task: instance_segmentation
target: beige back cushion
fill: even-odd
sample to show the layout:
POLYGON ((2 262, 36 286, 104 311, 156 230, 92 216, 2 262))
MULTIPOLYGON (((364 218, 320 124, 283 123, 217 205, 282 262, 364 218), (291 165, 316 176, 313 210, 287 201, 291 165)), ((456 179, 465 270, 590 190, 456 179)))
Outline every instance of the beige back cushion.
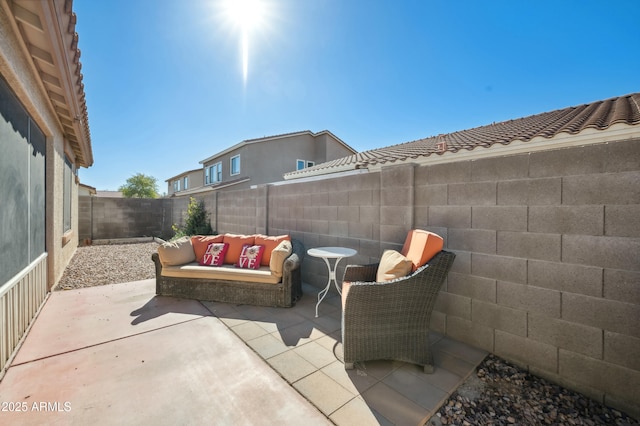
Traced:
POLYGON ((282 277, 283 273, 283 265, 285 260, 292 252, 292 246, 291 241, 287 240, 283 240, 272 250, 271 255, 269 266, 271 271, 274 276, 282 277))
POLYGON ((377 272, 376 282, 380 282, 387 281, 406 276, 412 271, 413 262, 400 253, 394 250, 385 250, 380 261, 377 272))
POLYGON ((190 237, 185 236, 173 241, 166 242, 158 247, 158 253, 160 261, 163 266, 170 266, 186 264, 192 262, 196 259, 192 244, 190 237))

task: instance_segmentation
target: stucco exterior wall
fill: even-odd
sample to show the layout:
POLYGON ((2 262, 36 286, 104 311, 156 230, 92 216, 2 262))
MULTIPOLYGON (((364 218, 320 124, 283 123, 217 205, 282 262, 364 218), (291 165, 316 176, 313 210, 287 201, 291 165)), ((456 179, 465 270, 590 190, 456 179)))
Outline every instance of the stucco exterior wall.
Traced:
POLYGON ((284 174, 296 170, 297 160, 311 161, 316 164, 344 157, 354 153, 326 133, 314 136, 308 132, 291 136, 271 139, 266 141, 244 144, 212 160, 203 163, 203 167, 206 168, 219 162, 222 164, 222 179, 223 185, 227 181, 248 178, 248 181, 239 183, 232 186, 228 190, 246 189, 253 186, 282 181, 284 174), (238 175, 230 175, 230 164, 231 158, 240 155, 241 169, 238 175))
POLYGON ((180 180, 180 191, 177 192, 178 194, 185 190, 184 185, 184 178, 187 177, 188 179, 188 186, 187 190, 202 187, 204 184, 204 169, 197 169, 197 170, 182 174, 178 176, 167 181, 167 195, 170 196, 176 193, 174 189, 174 183, 176 180, 180 180))

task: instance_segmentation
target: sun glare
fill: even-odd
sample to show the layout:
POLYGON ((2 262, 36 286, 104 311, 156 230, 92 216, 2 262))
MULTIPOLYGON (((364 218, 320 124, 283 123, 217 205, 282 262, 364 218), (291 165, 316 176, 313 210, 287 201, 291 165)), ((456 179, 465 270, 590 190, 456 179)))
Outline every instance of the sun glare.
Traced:
POLYGON ((223 0, 222 6, 225 17, 224 19, 229 21, 241 34, 241 51, 243 80, 246 85, 248 76, 249 62, 249 46, 250 36, 263 25, 266 13, 266 7, 264 1, 260 0, 223 0))
POLYGON ((250 30, 254 27, 259 24, 264 15, 264 3, 259 0, 225 0, 224 7, 230 19, 244 30, 250 30))

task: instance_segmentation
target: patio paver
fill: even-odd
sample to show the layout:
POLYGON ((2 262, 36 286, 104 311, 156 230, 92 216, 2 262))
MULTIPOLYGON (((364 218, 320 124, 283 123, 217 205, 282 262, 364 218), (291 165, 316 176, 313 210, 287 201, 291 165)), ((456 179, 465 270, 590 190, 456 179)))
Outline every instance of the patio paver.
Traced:
POLYGON ((355 370, 345 370, 342 361, 340 298, 335 290, 330 291, 320 307, 319 317, 315 319, 315 308, 317 288, 303 284, 304 297, 293 307, 288 309, 280 309, 238 306, 214 302, 202 302, 206 307, 251 347, 289 383, 333 422, 338 425, 364 425, 423 424, 438 410, 440 406, 474 370, 488 353, 434 333, 431 338, 434 351, 435 370, 434 374, 424 374, 418 366, 395 361, 371 361, 357 364, 355 370), (270 335, 251 336, 239 319, 251 317, 258 326, 269 331, 270 335))
POLYGON ((33 402, 59 402, 62 411, 50 412, 0 413, 0 423, 18 421, 22 424, 58 423, 101 424, 141 423, 168 424, 289 424, 384 425, 425 423, 486 356, 485 352, 434 333, 432 339, 436 369, 433 375, 424 374, 419 367, 396 361, 371 361, 357 364, 355 370, 345 370, 341 361, 340 300, 335 290, 329 293, 321 306, 319 318, 315 318, 315 300, 318 289, 304 284, 304 297, 292 308, 274 308, 206 302, 155 296, 153 279, 137 282, 52 293, 0 384, 0 400, 33 402))

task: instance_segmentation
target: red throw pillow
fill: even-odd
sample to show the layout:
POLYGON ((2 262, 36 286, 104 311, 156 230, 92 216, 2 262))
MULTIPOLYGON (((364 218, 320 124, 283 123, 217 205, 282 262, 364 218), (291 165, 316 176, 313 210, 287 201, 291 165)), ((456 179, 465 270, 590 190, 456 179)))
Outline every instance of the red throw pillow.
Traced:
POLYGON ((191 241, 193 246, 193 250, 195 254, 196 261, 200 263, 202 262, 204 254, 207 250, 210 243, 223 243, 224 235, 218 235, 214 236, 210 235, 196 235, 191 237, 191 241))
POLYGON ((265 246, 261 245, 256 245, 244 244, 238 261, 235 265, 240 268, 251 269, 259 269, 265 248, 265 246))
POLYGON ((229 245, 226 243, 210 243, 207 248, 199 265, 212 266, 222 266, 224 262, 225 254, 228 249, 229 245))

